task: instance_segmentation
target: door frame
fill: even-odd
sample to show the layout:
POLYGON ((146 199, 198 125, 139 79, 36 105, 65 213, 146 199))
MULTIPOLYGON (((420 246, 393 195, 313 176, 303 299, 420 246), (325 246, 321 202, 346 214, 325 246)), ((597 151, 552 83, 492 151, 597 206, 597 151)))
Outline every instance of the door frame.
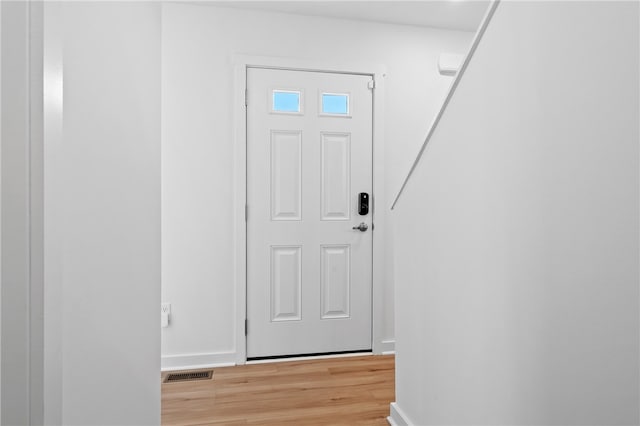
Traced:
POLYGON ((234 70, 233 105, 234 133, 232 137, 234 144, 234 281, 236 300, 234 328, 236 364, 245 364, 247 360, 246 354, 247 340, 245 333, 245 321, 247 317, 247 234, 245 217, 247 200, 247 123, 245 99, 247 83, 247 68, 251 67, 290 70, 369 75, 375 80, 375 87, 373 94, 373 159, 372 222, 375 228, 372 238, 372 350, 375 355, 394 350, 391 342, 383 342, 383 324, 385 313, 383 301, 385 279, 387 275, 384 254, 387 236, 386 231, 387 215, 384 179, 384 85, 386 73, 384 66, 368 64, 340 64, 322 61, 243 55, 232 55, 232 61, 234 70))

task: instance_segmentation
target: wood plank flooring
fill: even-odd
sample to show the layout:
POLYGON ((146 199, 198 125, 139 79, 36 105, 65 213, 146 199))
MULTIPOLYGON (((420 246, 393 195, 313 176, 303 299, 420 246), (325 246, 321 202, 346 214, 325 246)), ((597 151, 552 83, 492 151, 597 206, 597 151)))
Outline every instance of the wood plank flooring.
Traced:
POLYGON ((271 363, 219 368, 214 369, 214 380, 162 384, 162 425, 168 425, 381 425, 388 425, 386 421, 389 411, 389 404, 395 400, 394 380, 394 356, 363 356, 271 363))

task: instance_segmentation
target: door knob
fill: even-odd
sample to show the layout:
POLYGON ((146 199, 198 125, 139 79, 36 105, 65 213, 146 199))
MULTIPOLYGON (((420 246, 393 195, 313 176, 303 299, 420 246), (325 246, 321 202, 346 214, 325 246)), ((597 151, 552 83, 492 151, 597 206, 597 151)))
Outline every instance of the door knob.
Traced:
POLYGON ((358 225, 359 226, 355 226, 351 229, 356 230, 358 230, 362 232, 363 232, 367 231, 368 227, 369 226, 365 223, 363 222, 358 225))

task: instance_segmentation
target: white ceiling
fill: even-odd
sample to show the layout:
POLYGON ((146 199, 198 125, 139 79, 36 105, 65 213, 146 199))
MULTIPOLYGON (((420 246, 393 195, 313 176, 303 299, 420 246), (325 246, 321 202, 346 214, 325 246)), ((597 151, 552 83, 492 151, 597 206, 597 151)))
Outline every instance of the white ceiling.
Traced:
POLYGON ((467 31, 476 31, 490 2, 489 0, 447 0, 379 1, 354 0, 340 1, 333 0, 325 1, 308 0, 284 1, 219 0, 198 2, 219 6, 269 11, 304 15, 319 16, 377 22, 420 26, 467 31))

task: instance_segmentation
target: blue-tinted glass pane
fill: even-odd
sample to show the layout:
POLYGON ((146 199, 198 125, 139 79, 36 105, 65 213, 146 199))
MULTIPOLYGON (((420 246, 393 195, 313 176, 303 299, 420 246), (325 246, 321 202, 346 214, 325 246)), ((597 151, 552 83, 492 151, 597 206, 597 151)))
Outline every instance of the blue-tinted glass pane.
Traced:
POLYGON ((273 91, 273 111, 290 112, 300 112, 300 92, 295 92, 273 91))
POLYGON ((322 94, 322 112, 329 114, 348 114, 348 95, 330 94, 322 94))

